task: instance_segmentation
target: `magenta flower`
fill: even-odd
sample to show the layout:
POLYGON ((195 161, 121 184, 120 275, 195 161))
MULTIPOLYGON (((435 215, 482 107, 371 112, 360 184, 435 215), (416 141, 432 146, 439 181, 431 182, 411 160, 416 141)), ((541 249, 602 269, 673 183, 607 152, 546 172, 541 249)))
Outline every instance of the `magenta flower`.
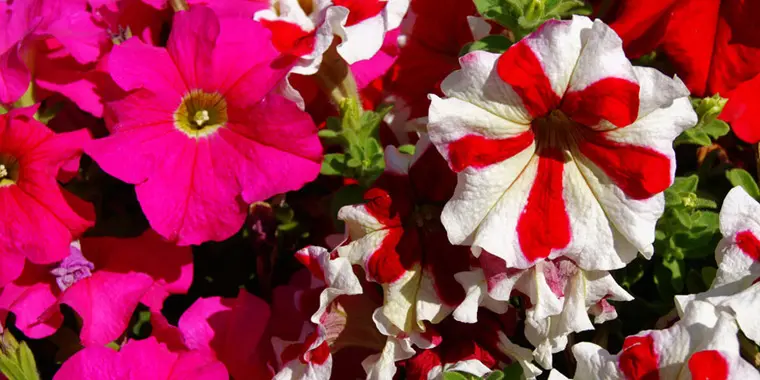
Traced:
POLYGON ((0 116, 0 287, 12 282, 22 273, 25 260, 37 264, 50 264, 61 260, 68 255, 70 242, 92 225, 92 221, 74 210, 83 210, 82 214, 92 214, 91 206, 73 196, 63 189, 55 179, 61 166, 73 159, 78 159, 82 152, 82 146, 91 138, 86 130, 56 134, 30 116, 36 109, 28 108, 15 110, 0 116))
POLYGON ((223 364, 197 351, 173 352, 164 344, 157 341, 154 337, 143 340, 132 340, 123 345, 119 352, 103 346, 90 347, 80 351, 66 361, 54 377, 55 380, 72 380, 79 379, 102 380, 121 379, 136 380, 141 379, 170 380, 225 380, 230 378, 223 364))
POLYGON ((265 339, 267 326, 270 315, 269 305, 263 300, 241 289, 236 298, 209 297, 196 300, 181 316, 176 327, 168 324, 165 317, 159 313, 152 313, 151 320, 153 334, 160 342, 166 343, 172 352, 192 352, 198 354, 202 362, 217 361, 223 363, 230 375, 237 380, 250 380, 271 378, 273 374, 266 364, 271 348, 269 342, 265 339))
POLYGON ((152 47, 134 38, 116 47, 110 55, 109 72, 116 83, 130 94, 108 105, 113 114, 112 135, 89 145, 86 150, 107 173, 136 186, 137 197, 150 224, 159 234, 182 245, 197 244, 210 240, 222 241, 239 230, 245 219, 248 204, 284 192, 297 189, 316 177, 320 168, 322 150, 313 121, 294 104, 273 92, 293 64, 272 47, 269 32, 252 20, 232 17, 219 19, 208 7, 196 6, 189 11, 176 13, 167 49, 152 47))
POLYGON ((95 21, 87 9, 87 0, 19 0, 8 2, 0 2, 0 25, 4 25, 0 33, 0 104, 10 104, 20 98, 27 90, 32 78, 39 93, 35 96, 38 100, 52 92, 61 94, 69 98, 82 108, 98 116, 102 113, 102 103, 96 88, 101 80, 92 70, 106 45, 109 36, 95 21))
POLYGON ((163 240, 154 231, 148 231, 139 238, 129 239, 105 238, 83 238, 81 244, 71 243, 70 254, 58 264, 40 265, 27 262, 21 277, 0 290, 0 320, 4 320, 10 311, 16 315, 16 326, 29 337, 40 338, 53 334, 61 325, 63 317, 58 308, 58 303, 65 303, 76 311, 83 320, 81 339, 85 346, 105 344, 117 338, 125 329, 138 303, 146 304, 151 310, 160 311, 168 294, 184 294, 191 285, 193 272, 192 255, 190 248, 176 246, 163 240))

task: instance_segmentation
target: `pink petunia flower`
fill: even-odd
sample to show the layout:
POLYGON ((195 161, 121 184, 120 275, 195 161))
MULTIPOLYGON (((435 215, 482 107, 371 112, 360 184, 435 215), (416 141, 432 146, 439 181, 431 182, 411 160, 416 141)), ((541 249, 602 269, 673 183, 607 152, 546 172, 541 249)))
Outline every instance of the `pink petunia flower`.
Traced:
POLYGON ((196 300, 181 316, 176 327, 169 325, 165 317, 156 311, 150 316, 154 335, 160 343, 165 343, 172 352, 196 354, 203 362, 221 362, 234 379, 245 380, 268 379, 273 375, 266 362, 271 352, 266 336, 267 323, 270 317, 269 305, 261 299, 241 289, 236 298, 209 297, 196 300))
POLYGON ((144 379, 159 380, 229 380, 229 375, 222 363, 196 351, 173 351, 154 337, 150 337, 144 340, 130 340, 121 347, 119 351, 103 346, 88 347, 78 352, 64 363, 54 377, 55 380, 76 380, 80 379, 99 380, 140 380, 144 379))
POLYGON ((297 189, 316 177, 320 168, 322 149, 312 120, 294 104, 272 91, 285 76, 291 65, 287 57, 280 56, 271 44, 268 31, 252 20, 232 17, 220 19, 207 7, 194 6, 190 11, 176 13, 167 49, 152 47, 134 38, 116 47, 110 55, 109 72, 118 85, 129 93, 125 98, 108 104, 113 116, 112 134, 89 145, 85 150, 109 174, 136 186, 137 197, 150 224, 159 234, 181 245, 224 240, 238 231, 243 224, 249 204, 283 192, 297 189))
POLYGON ((0 221, 0 287, 5 286, 21 275, 26 261, 36 264, 50 264, 61 260, 69 255, 69 243, 93 225, 94 212, 91 205, 77 198, 62 188, 56 180, 60 169, 65 164, 80 157, 83 145, 91 139, 87 130, 57 134, 31 117, 37 108, 14 109, 8 114, 0 115, 0 221))
POLYGON ((193 269, 191 249, 184 247, 178 247, 161 239, 154 231, 148 231, 140 237, 132 239, 104 238, 86 238, 71 244, 69 255, 57 264, 40 265, 27 262, 20 277, 0 290, 0 319, 4 321, 9 312, 16 316, 16 326, 29 337, 40 338, 53 334, 61 325, 63 318, 57 304, 67 304, 84 320, 80 339, 85 346, 106 344, 117 338, 124 330, 139 302, 156 311, 161 311, 164 301, 169 295, 186 293, 192 282, 193 269))
MULTIPOLYGON (((638 334, 626 337, 621 352, 616 355, 611 355, 603 348, 593 343, 585 342, 575 345, 572 350, 578 364, 575 375, 575 379, 625 379, 638 380, 661 379, 700 379, 751 380, 760 379, 760 373, 749 363, 741 357, 737 334, 738 330, 735 321, 725 313, 721 313, 708 303, 701 301, 695 301, 689 305, 680 321, 668 329, 643 331, 638 334)), ((555 371, 549 379, 557 380, 566 378, 555 371)))
POLYGON ((85 110, 99 116, 102 112, 102 103, 96 90, 98 78, 97 74, 91 72, 107 43, 108 35, 87 10, 87 0, 22 0, 0 3, 0 24, 4 25, 0 33, 0 104, 9 104, 18 100, 27 90, 32 79, 38 91, 35 95, 36 100, 40 100, 52 93, 59 93, 70 98, 85 110))
POLYGON ((585 270, 607 270, 622 267, 640 252, 647 257, 652 256, 656 222, 664 208, 663 191, 672 183, 675 171, 675 157, 671 143, 682 131, 694 125, 697 119, 688 100, 688 91, 683 84, 650 68, 633 67, 625 57, 620 40, 605 23, 578 16, 568 21, 550 21, 500 55, 479 51, 460 58, 462 69, 449 75, 442 84, 445 100, 433 95, 429 115, 429 133, 432 141, 458 175, 458 183, 453 197, 444 208, 441 218, 452 244, 472 245, 475 256, 485 250, 505 260, 508 267, 527 268, 542 260, 566 256, 585 270))

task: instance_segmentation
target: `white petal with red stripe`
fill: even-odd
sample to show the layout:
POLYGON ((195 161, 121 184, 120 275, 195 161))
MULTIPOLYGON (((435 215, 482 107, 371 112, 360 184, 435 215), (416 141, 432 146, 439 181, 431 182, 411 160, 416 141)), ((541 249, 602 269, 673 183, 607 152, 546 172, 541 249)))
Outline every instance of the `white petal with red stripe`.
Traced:
POLYGON ((528 268, 541 260, 569 256, 584 269, 607 270, 621 268, 640 251, 647 257, 651 255, 655 224, 663 209, 662 192, 672 183, 675 166, 672 142, 679 133, 696 123, 696 116, 690 106, 683 84, 649 69, 633 68, 623 54, 620 40, 611 29, 599 21, 593 23, 583 16, 569 21, 550 21, 500 56, 485 52, 475 52, 460 58, 462 69, 450 75, 441 85, 448 99, 432 97, 428 130, 432 141, 458 175, 457 191, 441 215, 451 243, 472 245, 475 256, 483 249, 505 259, 509 268, 528 268))

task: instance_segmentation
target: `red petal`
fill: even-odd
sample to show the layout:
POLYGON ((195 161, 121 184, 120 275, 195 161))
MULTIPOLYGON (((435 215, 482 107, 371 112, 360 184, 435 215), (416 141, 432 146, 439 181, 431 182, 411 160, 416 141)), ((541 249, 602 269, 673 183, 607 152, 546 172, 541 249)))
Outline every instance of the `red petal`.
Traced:
POLYGON ((654 341, 652 337, 648 336, 630 336, 625 339, 623 349, 618 358, 618 365, 627 380, 659 380, 658 356, 654 349, 654 341))
POLYGON ((537 56, 524 41, 513 46, 500 57, 497 63, 497 70, 499 75, 506 83, 510 84, 523 101, 526 108, 534 118, 541 117, 558 106, 561 99, 553 90, 549 79, 546 75, 537 56))
POLYGON ((531 262, 548 257, 552 249, 564 248, 570 242, 571 230, 563 196, 563 181, 564 159, 563 154, 560 150, 552 148, 546 148, 540 154, 538 165, 538 173, 531 189, 527 203, 518 221, 517 230, 521 249, 525 257, 531 262))
POLYGON ((671 183, 670 158, 650 148, 616 142, 606 139, 603 134, 589 133, 578 143, 581 153, 599 167, 629 197, 640 200, 649 198, 667 189, 671 183))
POLYGON ((725 358, 718 351, 712 350, 698 352, 692 355, 688 362, 688 366, 692 376, 692 380, 724 380, 728 379, 729 370, 729 366, 725 358))
POLYGON ((625 127, 636 121, 638 115, 639 101, 639 92, 640 88, 638 84, 621 78, 605 78, 579 91, 565 93, 562 103, 561 109, 576 122, 589 126, 597 125, 603 118, 618 127, 625 127))
POLYGON ((504 139, 489 139, 481 136, 473 135, 466 136, 454 142, 449 145, 449 158, 452 168, 456 172, 460 172, 468 167, 482 168, 497 163, 501 162, 515 155, 530 146, 534 139, 534 135, 532 131, 527 131, 517 136, 504 139))

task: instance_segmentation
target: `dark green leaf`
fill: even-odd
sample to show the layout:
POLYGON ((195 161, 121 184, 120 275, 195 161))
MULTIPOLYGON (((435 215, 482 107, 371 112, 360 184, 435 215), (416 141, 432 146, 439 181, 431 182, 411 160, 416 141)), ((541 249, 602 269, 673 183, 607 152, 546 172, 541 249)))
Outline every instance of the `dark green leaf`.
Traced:
POLYGON ((717 269, 714 267, 703 267, 701 271, 702 279, 705 285, 709 288, 714 280, 717 272, 717 269))
POLYGON ((523 370, 519 363, 513 363, 505 368, 503 371, 504 375, 504 380, 519 380, 523 378, 523 370))
POLYGON ((507 50, 513 43, 505 36, 501 35, 489 35, 480 40, 474 42, 466 45, 461 50, 459 55, 461 56, 473 51, 477 51, 482 50, 494 53, 501 53, 507 50))

